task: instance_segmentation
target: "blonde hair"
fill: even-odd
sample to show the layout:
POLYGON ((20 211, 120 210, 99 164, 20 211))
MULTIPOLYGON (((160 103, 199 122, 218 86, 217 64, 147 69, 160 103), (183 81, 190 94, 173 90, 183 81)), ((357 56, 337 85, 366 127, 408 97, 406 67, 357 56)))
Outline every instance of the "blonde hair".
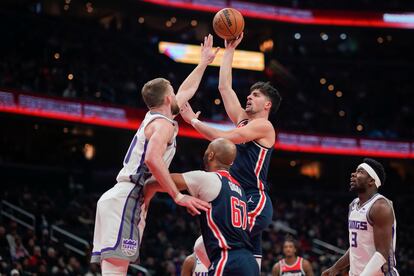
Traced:
POLYGON ((152 108, 161 106, 164 102, 164 98, 168 90, 168 87, 171 85, 169 81, 163 78, 155 78, 155 79, 148 81, 143 87, 141 91, 142 97, 144 101, 148 108, 152 108))

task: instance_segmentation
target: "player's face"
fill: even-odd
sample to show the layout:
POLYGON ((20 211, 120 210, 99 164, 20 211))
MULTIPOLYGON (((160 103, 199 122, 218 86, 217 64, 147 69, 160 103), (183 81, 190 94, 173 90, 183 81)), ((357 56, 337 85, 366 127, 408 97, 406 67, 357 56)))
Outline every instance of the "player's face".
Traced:
POLYGON ((366 189, 369 182, 371 178, 366 171, 362 168, 357 168, 355 172, 351 174, 350 183, 350 191, 354 191, 359 193, 361 192, 365 192, 366 189))
POLYGON ((286 241, 283 246, 283 252, 286 257, 290 257, 295 256, 296 252, 295 244, 290 241, 286 241))
POLYGON ((260 90, 256 89, 251 92, 247 98, 246 107, 245 109, 246 113, 250 114, 254 114, 263 111, 266 107, 270 108, 269 104, 269 100, 260 90))
POLYGON ((172 86, 169 86, 170 93, 171 99, 171 112, 174 116, 179 114, 180 110, 176 99, 176 95, 174 93, 174 88, 173 90, 172 86))

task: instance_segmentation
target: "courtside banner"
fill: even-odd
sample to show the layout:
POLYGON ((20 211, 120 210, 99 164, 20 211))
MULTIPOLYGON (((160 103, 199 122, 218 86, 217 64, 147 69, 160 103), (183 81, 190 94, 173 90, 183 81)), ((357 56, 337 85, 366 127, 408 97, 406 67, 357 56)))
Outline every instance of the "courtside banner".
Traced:
POLYGON ((366 11, 352 11, 330 10, 302 9, 283 7, 272 5, 241 1, 223 0, 200 1, 198 0, 141 0, 145 2, 172 8, 177 8, 200 11, 215 13, 221 9, 228 7, 234 8, 238 10, 246 17, 283 22, 297 24, 358 27, 388 28, 414 29, 414 12, 390 12, 386 13, 366 11))
MULTIPOLYGON (((92 103, 55 97, 50 97, 38 94, 0 90, 0 112, 6 114, 16 114, 26 116, 31 116, 71 122, 116 128, 127 129, 136 131, 146 114, 146 110, 113 105, 92 103)), ((279 150, 293 152, 301 152, 319 154, 362 156, 408 159, 414 159, 414 141, 396 141, 365 138, 345 137, 286 132, 280 131, 274 147, 279 150)), ((200 139, 204 138, 189 125, 181 121, 180 126, 179 136, 200 139)), ((206 122, 211 126, 224 130, 228 130, 234 128, 233 124, 217 122, 206 122)))

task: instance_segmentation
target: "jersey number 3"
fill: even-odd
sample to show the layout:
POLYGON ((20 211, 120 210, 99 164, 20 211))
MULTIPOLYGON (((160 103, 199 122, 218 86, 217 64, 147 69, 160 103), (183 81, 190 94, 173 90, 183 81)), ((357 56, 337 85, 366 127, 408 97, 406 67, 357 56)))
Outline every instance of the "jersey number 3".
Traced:
POLYGON ((231 218, 233 227, 238 228, 242 228, 244 231, 247 227, 247 212, 246 203, 243 201, 233 196, 231 196, 231 218))
POLYGON ((351 232, 351 246, 353 247, 357 247, 357 233, 355 232, 351 232))

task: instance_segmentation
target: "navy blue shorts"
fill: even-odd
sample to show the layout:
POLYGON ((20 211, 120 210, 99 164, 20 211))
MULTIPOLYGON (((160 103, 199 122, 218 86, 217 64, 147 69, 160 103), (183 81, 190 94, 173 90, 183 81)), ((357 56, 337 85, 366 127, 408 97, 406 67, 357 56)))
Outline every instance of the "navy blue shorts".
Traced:
POLYGON ((222 251, 220 256, 212 261, 209 270, 208 275, 211 276, 215 275, 236 276, 259 276, 259 267, 256 260, 251 251, 244 249, 237 249, 235 250, 230 250, 222 251))
POLYGON ((253 246, 253 253, 255 257, 262 257, 262 234, 263 230, 267 228, 271 224, 272 220, 273 212, 273 208, 271 200, 268 194, 263 191, 256 190, 254 191, 246 191, 247 204, 248 212, 249 224, 251 236, 251 242, 253 246))

